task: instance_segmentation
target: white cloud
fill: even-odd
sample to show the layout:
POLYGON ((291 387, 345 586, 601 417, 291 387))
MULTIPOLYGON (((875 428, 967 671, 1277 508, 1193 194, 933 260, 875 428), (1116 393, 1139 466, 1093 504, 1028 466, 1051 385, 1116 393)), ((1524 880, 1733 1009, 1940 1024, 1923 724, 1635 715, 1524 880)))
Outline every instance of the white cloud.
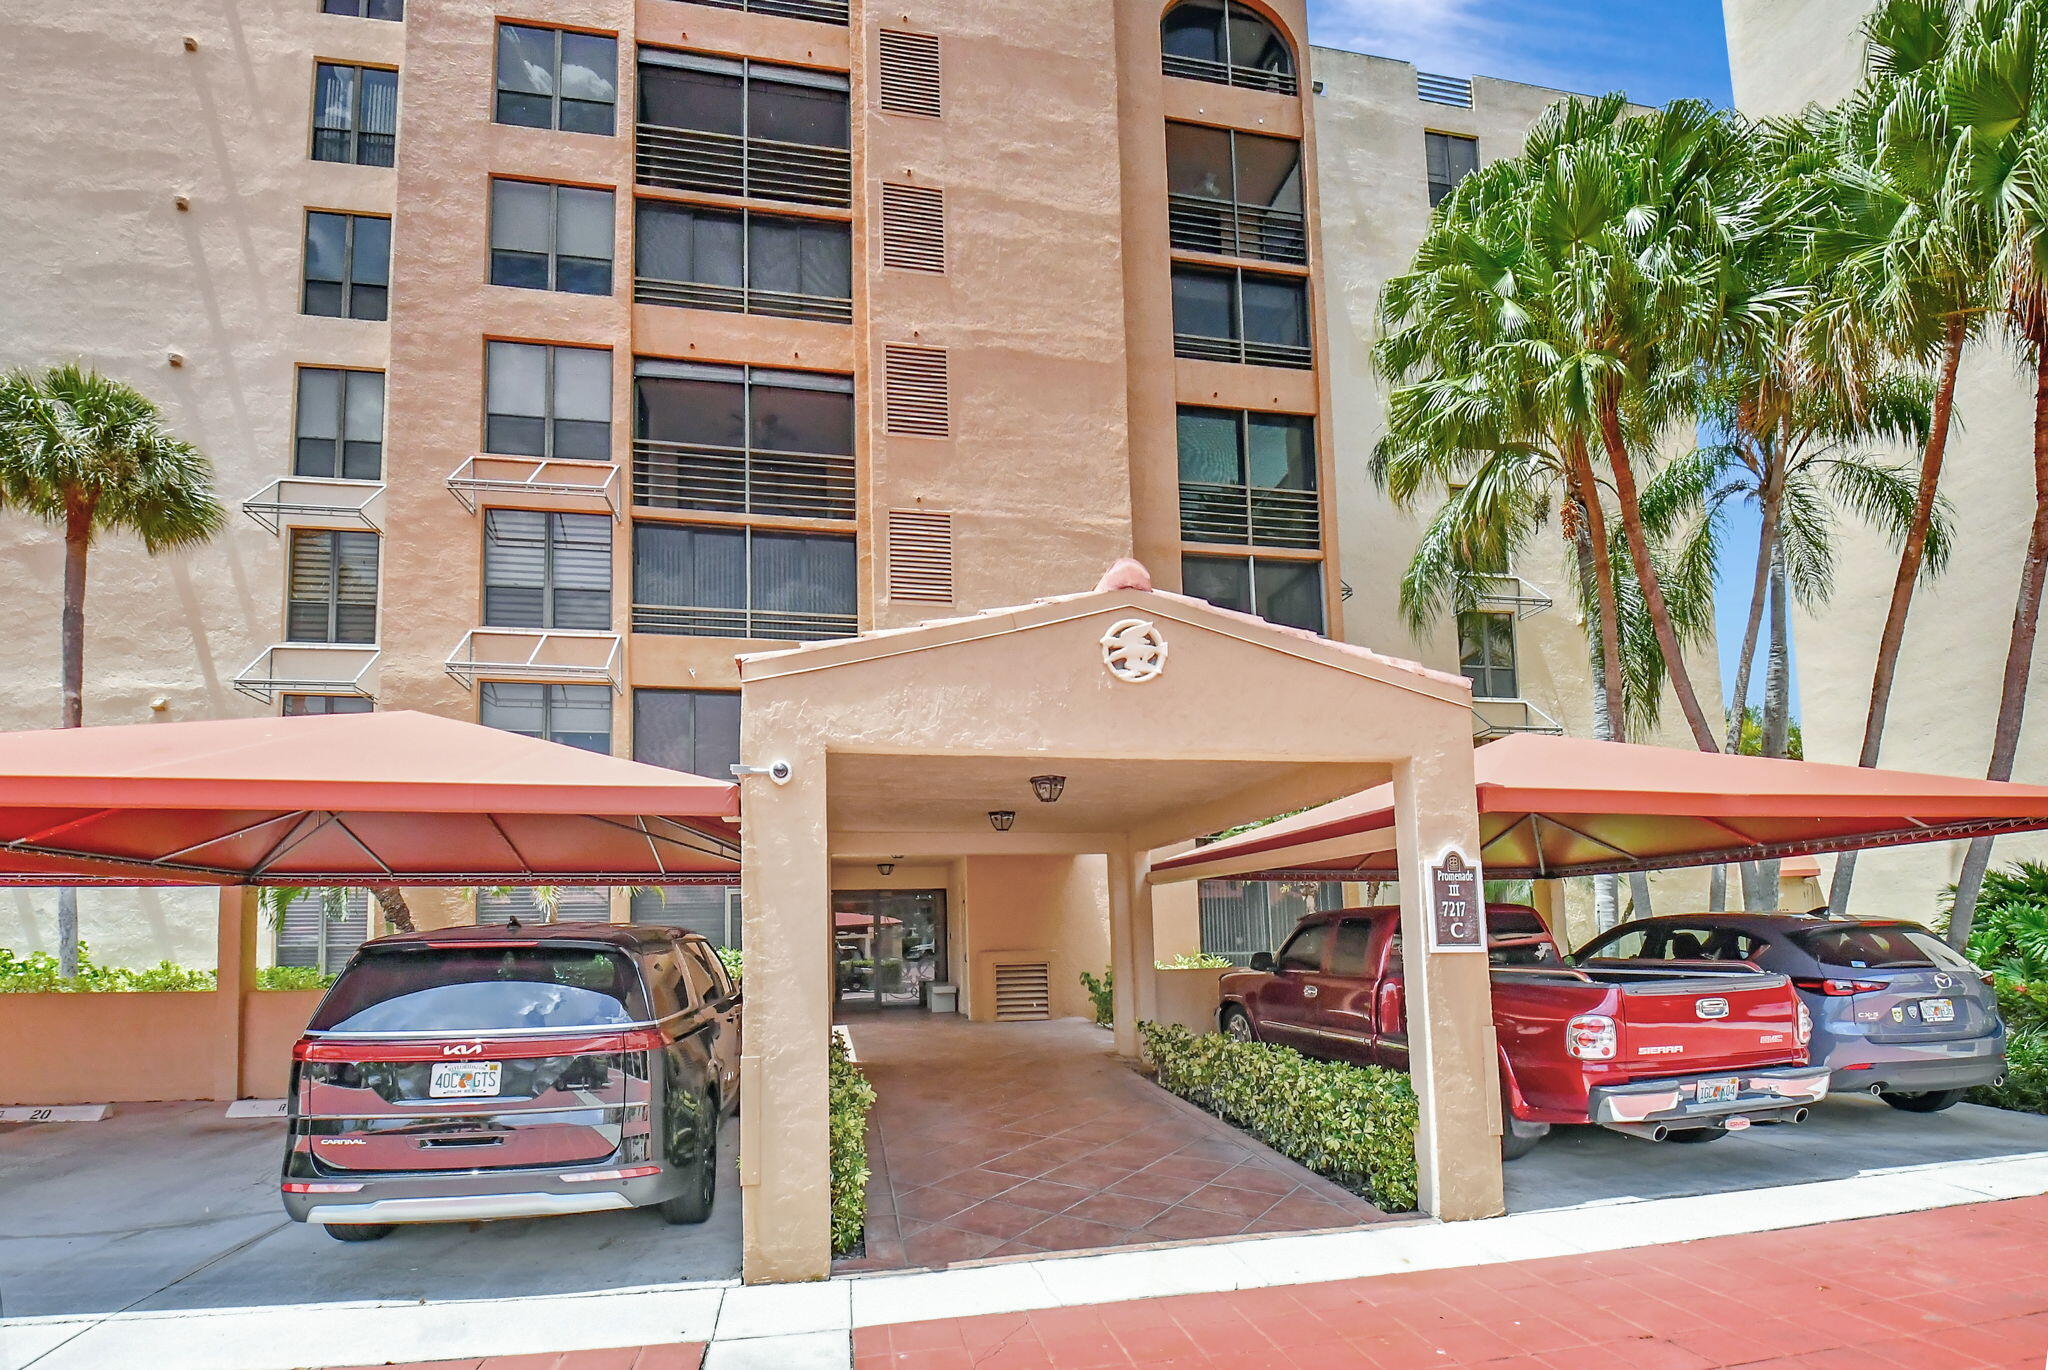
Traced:
POLYGON ((1316 43, 1412 62, 1422 70, 1457 76, 1504 74, 1512 64, 1513 44, 1506 25, 1486 13, 1496 6, 1489 0, 1311 0, 1311 18, 1316 43))

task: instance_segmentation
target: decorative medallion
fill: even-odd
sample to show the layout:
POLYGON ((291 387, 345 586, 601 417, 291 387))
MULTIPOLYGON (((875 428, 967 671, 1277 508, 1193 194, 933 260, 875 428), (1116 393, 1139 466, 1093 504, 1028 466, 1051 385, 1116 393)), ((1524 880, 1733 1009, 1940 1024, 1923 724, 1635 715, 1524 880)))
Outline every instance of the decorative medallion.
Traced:
POLYGON ((1142 683, 1158 678, 1163 672, 1168 653, 1168 645, 1159 629, 1150 621, 1134 618, 1116 622, 1100 640, 1105 667, 1118 679, 1130 683, 1142 683))

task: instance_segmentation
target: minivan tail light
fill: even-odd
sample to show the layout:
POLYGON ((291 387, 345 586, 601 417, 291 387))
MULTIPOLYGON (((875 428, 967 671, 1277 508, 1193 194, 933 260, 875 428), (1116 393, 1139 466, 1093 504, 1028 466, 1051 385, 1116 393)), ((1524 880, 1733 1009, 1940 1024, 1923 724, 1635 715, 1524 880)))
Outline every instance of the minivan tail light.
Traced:
POLYGON ((643 1028, 625 1032, 620 1035, 618 1049, 624 1051, 660 1050, 667 1044, 664 1035, 658 1028, 643 1028))
POLYGON ((360 1183, 316 1182, 286 1181, 282 1183, 282 1192, 304 1194, 353 1193, 361 1191, 365 1186, 360 1183))
POLYGON ((1797 989, 1830 997, 1839 997, 1880 991, 1890 988, 1886 982, 1848 979, 1797 978, 1792 982, 1797 989))
POLYGON ((593 1172, 563 1173, 558 1178, 564 1182, 612 1182, 651 1176, 661 1172, 658 1165, 644 1165, 593 1172))
POLYGON ((1574 1016, 1568 1023, 1566 1044, 1569 1054, 1578 1059, 1599 1061, 1614 1059, 1618 1049, 1618 1034, 1615 1019, 1604 1015, 1587 1014, 1574 1016))

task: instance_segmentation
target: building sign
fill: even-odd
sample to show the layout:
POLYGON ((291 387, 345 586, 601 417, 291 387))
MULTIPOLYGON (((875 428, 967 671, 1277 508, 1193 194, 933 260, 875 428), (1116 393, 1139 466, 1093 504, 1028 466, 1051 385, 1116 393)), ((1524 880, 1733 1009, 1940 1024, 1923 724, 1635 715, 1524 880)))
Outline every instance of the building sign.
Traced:
POLYGON ((1158 678, 1164 671, 1169 647, 1156 625, 1144 619, 1125 619, 1114 624, 1100 640, 1105 666, 1115 678, 1130 683, 1142 683, 1158 678))
POLYGON ((1478 866, 1468 862, 1457 850, 1450 850, 1440 861, 1429 868, 1429 892, 1431 923, 1431 949, 1436 951, 1485 950, 1484 906, 1478 866))

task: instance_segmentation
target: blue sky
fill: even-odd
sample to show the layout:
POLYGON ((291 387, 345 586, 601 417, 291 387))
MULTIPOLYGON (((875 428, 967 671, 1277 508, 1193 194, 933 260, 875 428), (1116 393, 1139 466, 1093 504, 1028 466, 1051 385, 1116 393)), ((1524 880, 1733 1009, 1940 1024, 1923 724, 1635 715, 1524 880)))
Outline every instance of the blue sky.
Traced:
MULTIPOLYGON (((1720 0, 1308 0, 1313 42, 1415 62, 1423 70, 1454 76, 1489 75, 1585 94, 1621 89, 1638 102, 1660 105, 1676 98, 1702 98, 1724 106, 1732 103, 1720 0)), ((1757 525, 1753 509, 1733 509, 1726 531, 1717 609, 1722 635, 1723 692, 1732 684, 1737 641, 1747 613, 1757 525)), ((1751 699, 1761 698, 1760 676, 1751 699)))

